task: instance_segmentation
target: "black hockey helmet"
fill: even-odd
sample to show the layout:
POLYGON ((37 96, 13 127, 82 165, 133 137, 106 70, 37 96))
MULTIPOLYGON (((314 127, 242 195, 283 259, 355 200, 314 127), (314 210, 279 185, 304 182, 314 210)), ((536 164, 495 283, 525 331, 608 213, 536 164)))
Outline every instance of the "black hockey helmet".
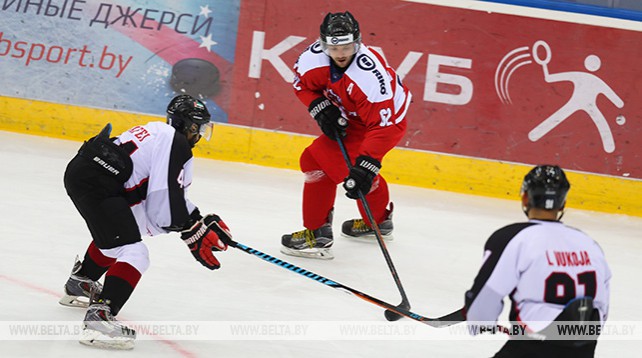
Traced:
POLYGON ((355 45, 354 50, 355 54, 357 52, 361 42, 361 34, 359 24, 350 12, 346 11, 344 12, 332 13, 328 13, 325 17, 320 27, 320 41, 322 48, 326 54, 328 54, 327 50, 328 46, 344 45, 354 43, 355 45))
POLYGON ((527 195, 528 203, 524 209, 525 213, 529 209, 534 207, 549 210, 560 210, 564 208, 567 194, 570 188, 570 184, 563 170, 558 165, 538 165, 529 172, 524 178, 521 189, 520 196, 527 195))
MULTIPOLYGON (((211 138, 212 128, 211 117, 206 107, 203 102, 188 95, 178 95, 171 100, 167 108, 167 123, 173 127, 179 132, 187 136, 187 134, 198 134, 207 140, 211 138)), ((195 142, 190 144, 194 147, 195 142)))

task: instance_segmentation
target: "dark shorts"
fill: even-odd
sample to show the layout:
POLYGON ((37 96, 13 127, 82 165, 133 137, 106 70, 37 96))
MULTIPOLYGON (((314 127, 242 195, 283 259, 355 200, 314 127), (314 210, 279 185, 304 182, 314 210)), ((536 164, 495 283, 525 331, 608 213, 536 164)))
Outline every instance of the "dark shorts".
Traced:
POLYGON ((68 195, 81 215, 85 220, 96 246, 102 249, 108 249, 141 241, 139 229, 128 203, 124 196, 124 184, 87 158, 77 154, 67 166, 64 176, 64 185, 68 195))

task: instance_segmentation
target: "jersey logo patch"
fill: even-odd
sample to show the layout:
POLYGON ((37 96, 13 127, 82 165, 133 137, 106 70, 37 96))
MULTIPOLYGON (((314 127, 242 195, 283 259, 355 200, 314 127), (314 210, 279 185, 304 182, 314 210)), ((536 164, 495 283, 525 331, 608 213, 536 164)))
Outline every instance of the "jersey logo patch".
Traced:
POLYGON ((312 46, 311 44, 310 51, 313 53, 318 54, 323 52, 321 46, 322 45, 318 42, 315 42, 312 46))
POLYGON ((374 61, 367 55, 365 54, 361 54, 357 59, 357 63, 358 67, 365 71, 369 71, 375 69, 376 66, 374 61))
POLYGON ((369 56, 365 54, 360 54, 357 59, 357 66, 361 69, 365 71, 371 71, 374 76, 376 77, 379 84, 379 90, 380 94, 385 95, 386 93, 386 82, 382 74, 376 67, 376 63, 369 56))

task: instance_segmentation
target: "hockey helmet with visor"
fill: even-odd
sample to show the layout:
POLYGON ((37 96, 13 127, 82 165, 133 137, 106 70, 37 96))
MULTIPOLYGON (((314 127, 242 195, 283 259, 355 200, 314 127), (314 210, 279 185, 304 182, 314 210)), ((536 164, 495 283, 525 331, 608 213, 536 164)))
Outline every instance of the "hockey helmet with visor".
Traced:
POLYGON ((179 95, 172 99, 167 108, 167 123, 173 127, 179 132, 191 138, 190 144, 193 146, 201 137, 208 141, 211 137, 213 125, 210 120, 211 116, 203 102, 188 95, 179 95))
POLYGON ((358 51, 361 44, 361 35, 359 25, 357 21, 349 11, 341 13, 328 13, 325 17, 320 27, 320 44, 324 53, 329 56, 341 56, 345 57, 354 55, 358 51))

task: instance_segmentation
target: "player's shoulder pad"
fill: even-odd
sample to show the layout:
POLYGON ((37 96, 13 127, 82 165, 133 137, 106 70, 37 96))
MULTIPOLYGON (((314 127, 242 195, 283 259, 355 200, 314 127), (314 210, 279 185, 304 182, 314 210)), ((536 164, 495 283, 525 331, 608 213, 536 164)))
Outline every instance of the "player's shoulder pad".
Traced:
POLYGON ((523 222, 521 223, 516 223, 505 226, 499 229, 492 234, 487 241, 485 245, 485 250, 489 250, 493 252, 502 252, 504 249, 514 237, 523 230, 534 225, 538 224, 534 222, 523 222))
POLYGON ((346 75, 367 95, 370 101, 377 102, 388 99, 393 97, 393 93, 391 84, 392 79, 386 68, 383 58, 365 45, 361 45, 358 52, 355 54, 355 58, 353 62, 346 71, 346 75))
POLYGON ((299 76, 303 76, 307 72, 316 68, 325 67, 330 66, 330 58, 322 50, 319 41, 317 41, 310 45, 302 52, 297 61, 294 67, 299 76))

